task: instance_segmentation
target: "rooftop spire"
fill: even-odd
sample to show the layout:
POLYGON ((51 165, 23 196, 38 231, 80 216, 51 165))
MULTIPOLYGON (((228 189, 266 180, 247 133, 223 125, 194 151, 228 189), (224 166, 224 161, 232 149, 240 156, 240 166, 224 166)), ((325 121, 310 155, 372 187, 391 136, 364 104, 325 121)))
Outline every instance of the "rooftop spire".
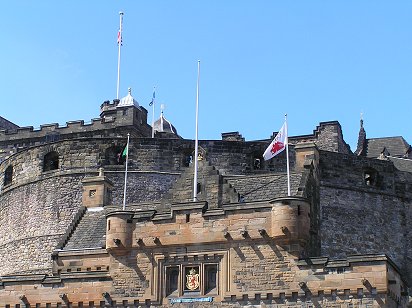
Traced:
POLYGON ((360 128, 358 137, 357 148, 355 152, 355 154, 359 155, 363 155, 366 147, 366 132, 363 126, 363 112, 361 112, 360 117, 360 128))
POLYGON ((360 115, 360 128, 363 129, 363 112, 361 112, 360 115))

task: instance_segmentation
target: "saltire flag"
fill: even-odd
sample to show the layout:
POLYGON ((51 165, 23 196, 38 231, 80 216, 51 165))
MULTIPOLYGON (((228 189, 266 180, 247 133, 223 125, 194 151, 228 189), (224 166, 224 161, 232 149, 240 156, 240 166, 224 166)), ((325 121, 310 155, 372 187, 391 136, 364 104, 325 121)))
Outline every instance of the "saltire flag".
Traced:
POLYGON ((287 135, 286 130, 287 132, 286 122, 285 122, 279 132, 265 151, 263 155, 264 160, 268 160, 272 158, 283 151, 286 148, 287 144, 287 135))
POLYGON ((153 94, 151 102, 150 101, 149 106, 152 106, 154 104, 155 98, 155 91, 153 91, 153 94))
POLYGON ((117 37, 117 42, 118 46, 120 43, 122 46, 122 34, 120 29, 119 29, 117 37))

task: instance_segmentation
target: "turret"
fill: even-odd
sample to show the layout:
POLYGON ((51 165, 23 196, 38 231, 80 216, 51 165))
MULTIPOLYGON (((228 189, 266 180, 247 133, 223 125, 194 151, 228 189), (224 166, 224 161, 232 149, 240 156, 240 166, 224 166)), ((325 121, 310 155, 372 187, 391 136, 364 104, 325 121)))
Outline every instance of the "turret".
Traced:
POLYGON ((277 238, 282 241, 288 243, 292 241, 296 241, 305 243, 309 240, 310 232, 309 234, 310 226, 310 205, 307 199, 299 197, 282 197, 271 201, 272 207, 272 237, 277 238))
POLYGON ((110 252, 114 254, 122 255, 127 253, 132 246, 133 229, 133 225, 132 220, 134 213, 133 211, 117 211, 106 214, 106 249, 110 252))

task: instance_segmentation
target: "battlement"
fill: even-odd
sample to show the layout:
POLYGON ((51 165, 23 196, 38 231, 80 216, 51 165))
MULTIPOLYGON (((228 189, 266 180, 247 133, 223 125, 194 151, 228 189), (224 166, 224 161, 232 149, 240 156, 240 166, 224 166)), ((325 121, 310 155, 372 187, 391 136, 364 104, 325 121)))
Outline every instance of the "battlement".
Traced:
POLYGON ((109 101, 105 101, 101 104, 100 109, 100 111, 103 112, 113 108, 116 108, 118 105, 120 101, 119 99, 115 99, 111 102, 109 101))
POLYGON ((77 138, 81 134, 93 135, 95 133, 101 136, 101 131, 113 129, 118 127, 133 126, 140 132, 140 136, 145 136, 149 134, 150 128, 147 123, 147 110, 143 108, 137 108, 132 106, 126 107, 116 108, 118 102, 116 99, 113 103, 107 102, 103 103, 101 108, 102 112, 99 118, 94 118, 87 122, 83 120, 68 121, 65 126, 61 126, 57 123, 44 124, 37 128, 32 127, 34 126, 21 127, 10 129, 0 129, 0 142, 7 146, 9 142, 14 144, 20 140, 34 139, 45 138, 40 143, 50 142, 66 139, 60 136, 76 134, 77 138))

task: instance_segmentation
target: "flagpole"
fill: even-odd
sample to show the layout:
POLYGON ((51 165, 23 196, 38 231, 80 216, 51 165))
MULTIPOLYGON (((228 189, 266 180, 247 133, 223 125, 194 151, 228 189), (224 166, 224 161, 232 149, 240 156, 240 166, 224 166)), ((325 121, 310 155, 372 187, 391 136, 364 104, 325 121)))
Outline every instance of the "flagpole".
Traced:
POLYGON ((121 55, 122 37, 122 25, 124 12, 119 12, 120 18, 120 25, 118 35, 118 60, 117 79, 117 91, 116 98, 119 99, 119 95, 120 77, 120 63, 121 55))
POLYGON ((287 114, 285 114, 285 119, 286 137, 286 149, 287 167, 287 180, 288 196, 291 196, 290 187, 290 178, 289 161, 288 143, 288 131, 287 118, 287 114))
POLYGON ((196 125, 195 134, 195 154, 193 160, 194 158, 194 172, 193 191, 193 202, 197 201, 197 187, 198 167, 198 119, 199 99, 199 89, 200 69, 200 60, 198 60, 197 84, 196 99, 196 122, 195 127, 196 125))
POLYGON ((124 190, 123 205, 123 210, 125 210, 126 204, 126 197, 127 179, 128 166, 129 146, 129 141, 130 135, 128 132, 127 136, 126 153, 125 170, 124 190))
POLYGON ((152 106, 152 138, 154 138, 154 124, 155 108, 155 85, 153 88, 152 106))

